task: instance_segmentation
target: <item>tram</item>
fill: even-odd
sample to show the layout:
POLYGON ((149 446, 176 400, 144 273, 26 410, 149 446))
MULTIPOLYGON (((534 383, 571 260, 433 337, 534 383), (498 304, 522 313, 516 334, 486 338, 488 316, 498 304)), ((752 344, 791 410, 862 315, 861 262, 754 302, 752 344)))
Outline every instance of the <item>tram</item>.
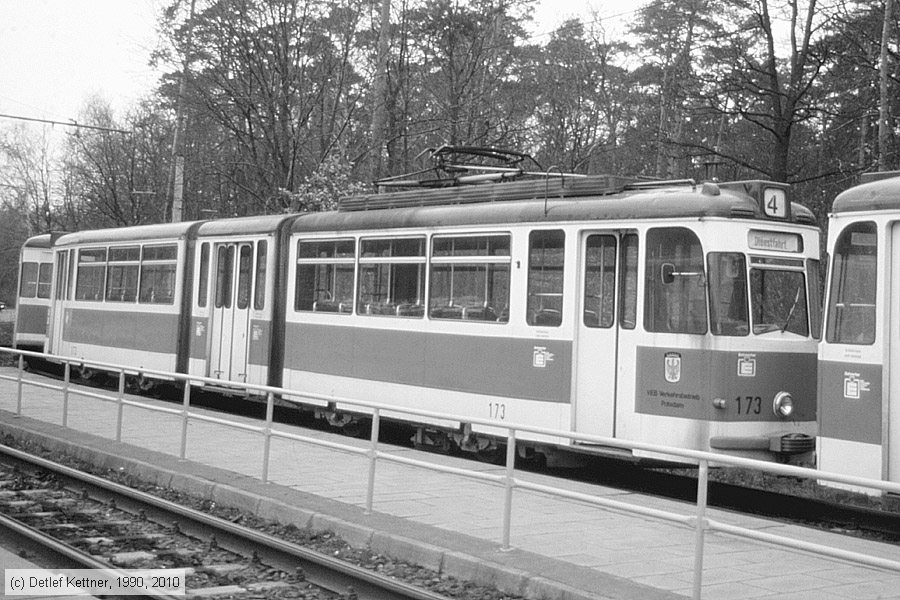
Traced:
MULTIPOLYGON (((896 302, 900 295, 900 171, 864 174, 859 185, 845 191, 835 198, 830 219, 827 246, 830 258, 830 280, 827 287, 825 330, 819 354, 818 388, 820 428, 818 446, 819 466, 822 470, 886 481, 900 482, 900 443, 892 443, 900 429, 900 356, 895 345, 900 337, 900 311, 896 302)), ((842 486, 873 493, 873 489, 842 486)))
MULTIPOLYGON (((454 164, 449 178, 386 182, 414 187, 346 199, 337 211, 234 219, 84 232, 62 236, 54 246, 56 270, 49 346, 52 353, 215 378, 223 391, 256 382, 298 391, 296 399, 333 425, 350 430, 367 420, 366 412, 341 399, 371 401, 450 415, 449 419, 421 419, 413 423, 417 443, 490 454, 503 442, 503 424, 509 423, 778 461, 809 462, 816 445, 816 378, 796 375, 815 372, 819 314, 819 231, 811 211, 790 201, 788 186, 762 181, 711 183, 646 181, 611 176, 527 175, 515 165, 498 168, 454 164)), ((621 455, 607 445, 522 433, 519 452, 553 455, 560 449, 621 455)), ((638 452, 631 458, 650 461, 660 457, 638 452)))
POLYGON ((49 314, 51 300, 51 283, 53 268, 53 256, 52 243, 59 235, 47 233, 31 237, 25 241, 20 253, 16 311, 13 338, 13 347, 43 353, 46 349, 49 314))

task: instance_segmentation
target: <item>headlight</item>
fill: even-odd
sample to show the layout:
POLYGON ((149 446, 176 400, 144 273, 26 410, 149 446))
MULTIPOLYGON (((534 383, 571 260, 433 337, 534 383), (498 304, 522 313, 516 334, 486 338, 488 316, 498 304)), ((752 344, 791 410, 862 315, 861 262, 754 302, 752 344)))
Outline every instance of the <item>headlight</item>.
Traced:
POLYGON ((793 397, 787 392, 781 391, 774 397, 773 406, 773 410, 776 416, 787 418, 793 413, 793 397))

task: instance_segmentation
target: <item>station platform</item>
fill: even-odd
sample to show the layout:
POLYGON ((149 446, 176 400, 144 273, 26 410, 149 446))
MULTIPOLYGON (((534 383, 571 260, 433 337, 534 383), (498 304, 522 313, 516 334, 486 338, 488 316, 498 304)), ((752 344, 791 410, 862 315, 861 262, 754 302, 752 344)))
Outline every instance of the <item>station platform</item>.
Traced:
MULTIPOLYGON (((123 470, 152 483, 209 499, 220 505, 249 510, 264 518, 335 533, 350 544, 477 584, 495 587, 506 594, 537 600, 659 600, 692 597, 694 530, 680 525, 520 489, 514 491, 510 549, 501 549, 503 489, 493 484, 384 461, 378 463, 373 512, 366 515, 367 457, 288 440, 272 440, 268 484, 261 481, 263 437, 213 423, 191 422, 185 460, 179 459, 181 426, 180 417, 124 406, 122 442, 115 442, 116 405, 71 393, 67 428, 62 428, 61 392, 26 385, 23 389, 22 416, 17 416, 16 383, 0 379, 0 443, 7 436, 68 453, 106 469, 123 470)), ((900 573, 866 567, 716 532, 706 532, 702 599, 738 599, 820 600, 900 598, 900 573)), ((900 561, 900 546, 872 541, 710 508, 709 519, 900 561)), ((516 478, 684 514, 693 514, 693 505, 517 470, 516 478)), ((503 473, 502 467, 401 448, 390 448, 393 453, 467 469, 503 473)), ((296 433, 368 448, 368 441, 298 428, 296 433)), ((130 396, 131 400, 177 408, 175 404, 130 396)), ((0 367, 0 375, 15 376, 13 368, 0 367)))

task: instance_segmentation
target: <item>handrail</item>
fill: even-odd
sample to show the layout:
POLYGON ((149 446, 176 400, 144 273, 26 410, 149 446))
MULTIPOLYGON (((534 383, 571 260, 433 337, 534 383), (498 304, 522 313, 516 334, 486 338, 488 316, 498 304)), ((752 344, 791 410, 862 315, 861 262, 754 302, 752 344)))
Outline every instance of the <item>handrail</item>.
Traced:
POLYGON ((122 407, 129 406, 181 417, 183 421, 180 458, 185 459, 189 420, 205 422, 263 435, 265 442, 261 479, 268 482, 269 440, 274 437, 368 457, 368 480, 366 498, 366 515, 372 512, 376 467, 378 459, 499 485, 504 488, 502 548, 509 549, 513 489, 521 489, 579 501, 604 508, 622 511, 663 520, 694 528, 696 535, 694 559, 693 599, 701 599, 705 531, 711 530, 815 553, 872 567, 900 571, 900 561, 840 549, 722 523, 705 517, 709 465, 726 465, 797 478, 823 480, 900 494, 900 484, 800 467, 698 451, 479 418, 465 418, 466 423, 487 426, 506 433, 507 449, 505 474, 494 474, 439 464, 390 453, 378 448, 379 422, 387 412, 454 422, 461 420, 458 415, 329 395, 311 394, 285 388, 228 382, 230 386, 261 394, 267 398, 266 419, 264 425, 253 425, 226 418, 209 416, 190 410, 190 390, 197 384, 221 385, 223 381, 217 379, 93 361, 0 347, 0 352, 18 355, 16 377, 0 375, 0 379, 17 383, 17 414, 22 415, 22 386, 27 385, 64 392, 63 427, 67 426, 68 395, 73 394, 118 403, 116 440, 121 440, 122 407), (699 465, 696 514, 689 515, 635 505, 625 502, 527 481, 515 476, 515 440, 524 432, 561 439, 575 440, 629 450, 637 450, 676 457, 699 465), (271 424, 275 395, 286 401, 302 404, 303 400, 321 402, 367 411, 372 417, 372 434, 367 447, 329 441, 278 429, 271 424), (176 409, 123 398, 126 375, 148 375, 185 382, 183 408, 176 409), (117 396, 71 388, 70 376, 71 365, 87 366, 119 374, 117 396), (64 383, 58 386, 24 378, 24 359, 29 356, 66 364, 64 383))

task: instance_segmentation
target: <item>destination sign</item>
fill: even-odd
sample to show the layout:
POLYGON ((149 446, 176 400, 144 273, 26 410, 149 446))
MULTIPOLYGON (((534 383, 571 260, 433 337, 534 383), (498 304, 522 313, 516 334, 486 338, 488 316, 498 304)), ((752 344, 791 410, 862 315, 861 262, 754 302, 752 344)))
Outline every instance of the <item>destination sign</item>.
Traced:
POLYGON ((750 230, 748 234, 748 244, 751 249, 758 250, 776 251, 785 252, 800 252, 803 250, 802 237, 798 234, 770 231, 750 230))

